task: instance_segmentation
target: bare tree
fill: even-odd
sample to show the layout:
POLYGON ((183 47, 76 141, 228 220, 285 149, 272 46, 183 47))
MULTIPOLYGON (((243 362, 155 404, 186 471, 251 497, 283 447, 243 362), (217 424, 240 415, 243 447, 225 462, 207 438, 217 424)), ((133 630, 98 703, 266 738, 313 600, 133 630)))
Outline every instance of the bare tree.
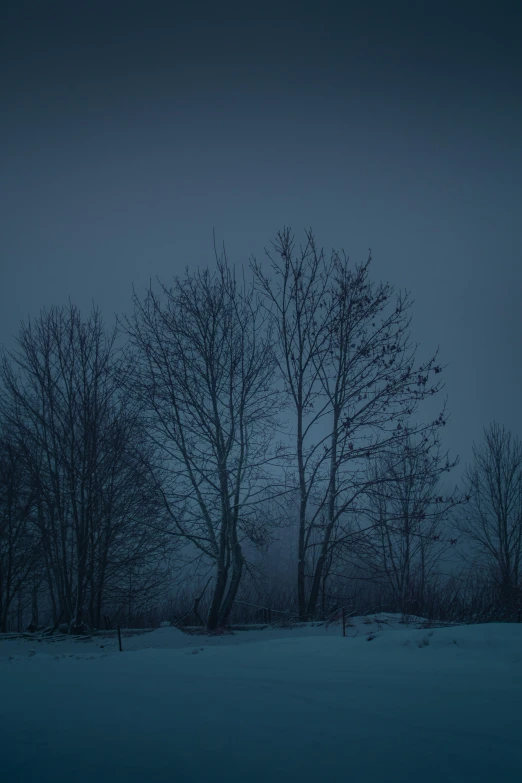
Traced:
POLYGON ((98 505, 91 529, 88 566, 88 611, 92 627, 100 627, 103 606, 112 606, 114 616, 119 616, 124 609, 129 617, 136 613, 154 597, 167 589, 170 577, 171 559, 178 547, 166 531, 167 521, 161 494, 158 490, 153 475, 156 458, 139 413, 127 398, 121 400, 116 414, 106 425, 101 438, 99 463, 97 468, 95 495, 98 505))
POLYGON ((138 410, 132 408, 124 396, 115 346, 116 333, 106 334, 100 315, 95 309, 85 322, 76 307, 71 306, 44 311, 35 323, 22 326, 17 350, 3 354, 2 373, 5 391, 2 401, 3 416, 16 437, 35 491, 36 521, 40 536, 50 599, 55 619, 62 616, 72 629, 81 627, 88 614, 92 623, 99 623, 104 594, 109 582, 122 577, 123 566, 151 556, 151 549, 159 550, 161 544, 146 531, 144 524, 155 512, 151 489, 146 487, 138 453, 143 433, 138 410))
POLYGON ((217 259, 217 271, 202 270, 175 280, 172 287, 161 286, 160 295, 150 289, 143 301, 134 295, 134 315, 126 321, 136 373, 133 383, 134 391, 148 411, 148 429, 164 457, 165 484, 164 499, 174 527, 173 532, 198 550, 215 566, 215 577, 207 624, 210 630, 227 623, 246 564, 241 540, 264 538, 258 503, 267 497, 268 468, 274 456, 273 427, 278 394, 273 384, 274 363, 270 331, 250 286, 238 283, 224 255, 217 259))
POLYGON ((479 447, 473 446, 474 463, 466 469, 464 482, 470 501, 459 520, 459 527, 471 543, 476 554, 488 564, 499 594, 502 609, 508 616, 513 614, 520 600, 522 543, 522 444, 517 437, 500 425, 494 423, 484 430, 484 441, 479 447))
POLYGON ((4 429, 0 434, 0 633, 7 630, 8 617, 15 600, 20 594, 36 567, 39 557, 39 537, 34 523, 35 501, 35 493, 29 476, 15 442, 4 429))
POLYGON ((416 364, 416 348, 409 336, 411 297, 406 293, 396 294, 389 284, 373 284, 369 278, 370 258, 365 264, 352 266, 345 255, 332 251, 329 261, 318 247, 312 232, 307 232, 305 244, 297 252, 290 230, 286 229, 277 235, 272 252, 266 251, 272 271, 265 275, 260 264, 253 260, 252 267, 278 340, 278 367, 294 417, 295 458, 299 499, 297 586, 299 613, 302 620, 314 615, 325 567, 332 549, 347 542, 354 534, 349 524, 359 497, 367 487, 366 463, 408 435, 414 435, 445 424, 444 413, 428 425, 412 424, 419 402, 439 391, 442 386, 434 378, 443 369, 436 364, 436 355, 427 361, 416 364))
POLYGON ((457 543, 449 527, 450 513, 464 501, 456 489, 448 495, 441 487, 443 475, 457 464, 457 460, 449 463, 447 454, 441 453, 439 441, 423 436, 419 444, 414 445, 410 439, 398 444, 369 467, 367 499, 361 512, 362 525, 371 527, 358 553, 357 564, 372 579, 383 583, 390 588, 395 606, 403 613, 409 613, 422 607, 430 581, 439 576, 438 570, 445 553, 457 543))

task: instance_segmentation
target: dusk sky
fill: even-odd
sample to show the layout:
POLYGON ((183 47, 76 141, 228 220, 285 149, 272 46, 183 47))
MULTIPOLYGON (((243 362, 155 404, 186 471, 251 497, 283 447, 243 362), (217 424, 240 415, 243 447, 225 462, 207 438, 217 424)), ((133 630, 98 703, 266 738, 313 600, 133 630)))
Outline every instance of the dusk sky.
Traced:
POLYGON ((484 425, 495 419, 521 436, 522 233, 522 2, 381 2, 205 3, 105 2, 31 3, 9 0, 1 16, 2 119, 0 341, 11 348, 21 320, 38 315, 40 308, 73 302, 86 312, 94 299, 110 325, 116 312, 129 311, 133 284, 142 292, 151 276, 167 281, 185 268, 213 264, 212 230, 236 265, 247 264, 251 253, 260 258, 279 228, 290 225, 299 240, 310 225, 324 249, 343 248, 354 261, 364 261, 371 247, 374 277, 411 290, 416 301, 412 332, 425 356, 440 346, 450 413, 445 444, 465 462, 484 425))

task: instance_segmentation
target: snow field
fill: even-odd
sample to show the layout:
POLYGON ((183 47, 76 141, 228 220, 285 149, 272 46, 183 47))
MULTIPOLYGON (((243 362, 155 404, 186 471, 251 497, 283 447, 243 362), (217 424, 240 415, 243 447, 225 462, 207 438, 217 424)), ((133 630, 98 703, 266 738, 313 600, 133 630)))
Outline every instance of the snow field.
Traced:
POLYGON ((124 639, 124 653, 115 652, 115 646, 68 641, 61 645, 39 645, 36 654, 23 653, 28 644, 0 641, 0 766, 2 783, 73 783, 167 783, 282 783, 286 781, 372 783, 514 783, 522 779, 522 626, 497 624, 423 630, 399 625, 395 617, 372 623, 358 617, 342 639, 339 626, 244 632, 224 637, 189 636, 173 628, 163 628, 146 635, 124 639))

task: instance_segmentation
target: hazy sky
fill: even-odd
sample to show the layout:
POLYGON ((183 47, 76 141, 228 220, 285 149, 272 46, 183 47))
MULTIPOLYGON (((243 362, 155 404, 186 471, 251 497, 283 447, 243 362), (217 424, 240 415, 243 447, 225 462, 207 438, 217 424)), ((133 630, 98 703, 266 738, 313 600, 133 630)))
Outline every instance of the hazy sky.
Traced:
POLYGON ((0 22, 2 59, 0 340, 10 347, 21 320, 47 306, 72 301, 86 311, 94 299, 110 324, 115 313, 129 308, 132 282, 141 290, 152 275, 166 280, 187 266, 212 264, 212 229, 226 243, 230 260, 241 265, 253 252, 259 257, 278 229, 289 224, 299 237, 311 225, 324 247, 343 247, 354 260, 364 260, 372 248, 374 276, 411 289, 416 300, 413 329, 425 355, 440 346, 450 410, 446 444, 465 461, 484 424, 496 418, 521 435, 522 231, 522 3, 517 2, 391 2, 196 3, 106 2, 29 3, 9 0, 0 22))

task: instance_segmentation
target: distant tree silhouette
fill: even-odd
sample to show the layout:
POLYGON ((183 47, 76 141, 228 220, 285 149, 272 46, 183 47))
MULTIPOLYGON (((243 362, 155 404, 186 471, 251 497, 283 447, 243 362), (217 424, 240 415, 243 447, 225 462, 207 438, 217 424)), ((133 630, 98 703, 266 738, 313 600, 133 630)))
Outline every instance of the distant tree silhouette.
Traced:
POLYGON ((450 464, 436 439, 428 440, 423 436, 417 445, 410 441, 400 442, 369 467, 367 496, 361 510, 361 523, 372 528, 363 538, 358 553, 358 562, 369 578, 378 583, 382 583, 390 589, 394 605, 404 614, 412 614, 415 607, 423 606, 429 584, 438 577, 438 569, 444 554, 458 542, 450 536, 451 514, 465 501, 457 489, 449 494, 442 489, 441 480, 445 473, 457 464, 456 459, 450 464))
POLYGON ((521 597, 522 521, 522 442, 508 430, 495 422, 484 430, 483 443, 473 447, 473 463, 466 468, 464 486, 470 500, 459 519, 460 529, 467 537, 479 559, 487 565, 497 590, 501 612, 507 617, 513 617, 522 606, 521 597))

